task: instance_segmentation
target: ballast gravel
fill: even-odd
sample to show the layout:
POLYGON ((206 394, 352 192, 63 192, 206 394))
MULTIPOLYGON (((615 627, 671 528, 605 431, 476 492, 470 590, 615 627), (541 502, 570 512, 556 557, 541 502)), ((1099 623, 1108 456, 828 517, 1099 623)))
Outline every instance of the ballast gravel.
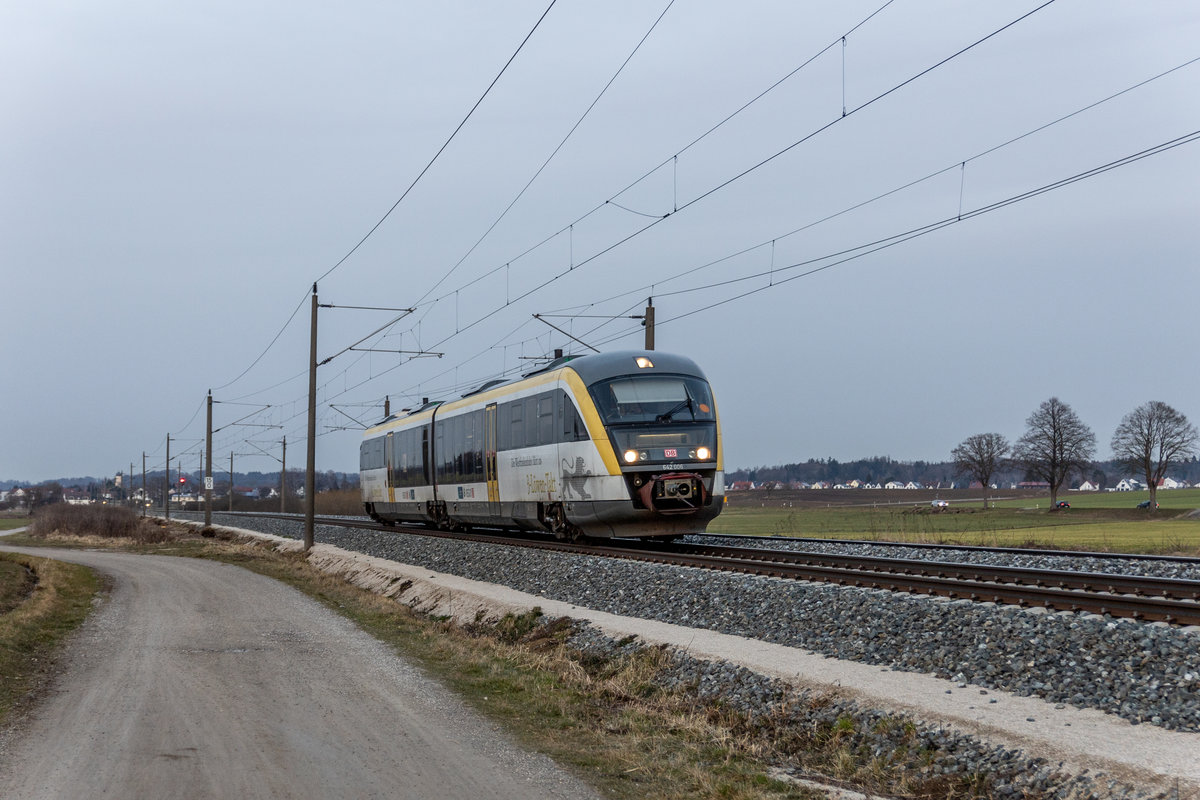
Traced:
MULTIPOLYGON (((315 540, 361 553, 512 588, 601 611, 734 634, 897 670, 934 674, 954 681, 1112 713, 1136 723, 1151 723, 1171 730, 1200 732, 1200 636, 1193 630, 1078 613, 1057 613, 824 584, 818 584, 420 536, 317 525, 315 540)), ((213 514, 214 522, 299 539, 303 525, 291 520, 213 514)))
MULTIPOLYGON (((906 771, 921 778, 987 776, 991 780, 988 796, 995 798, 1120 798, 1169 797, 1151 794, 1109 776, 1085 772, 1072 774, 1045 758, 1032 758, 1016 749, 990 745, 974 737, 940 726, 917 724, 878 709, 869 708, 852 699, 800 689, 724 661, 698 660, 679 650, 673 650, 670 664, 656 680, 665 689, 683 689, 755 718, 766 719, 775 728, 809 731, 839 731, 847 750, 869 754, 893 774, 906 771)), ((611 658, 648 646, 637 640, 615 640, 586 624, 574 632, 569 643, 583 652, 611 658)), ((780 766, 776 776, 806 777, 795 766, 780 766)))

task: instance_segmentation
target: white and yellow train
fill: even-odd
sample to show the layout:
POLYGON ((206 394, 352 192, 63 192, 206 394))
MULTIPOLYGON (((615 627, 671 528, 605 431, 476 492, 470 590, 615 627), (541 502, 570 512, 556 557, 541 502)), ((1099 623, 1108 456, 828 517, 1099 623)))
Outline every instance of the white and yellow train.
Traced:
POLYGON ((671 537, 702 531, 721 512, 724 496, 723 456, 717 411, 708 382, 696 364, 685 357, 654 351, 636 351, 561 358, 517 380, 492 382, 452 402, 432 402, 393 415, 366 431, 360 452, 361 488, 366 514, 379 521, 420 523, 454 530, 473 526, 548 531, 560 538, 671 537))

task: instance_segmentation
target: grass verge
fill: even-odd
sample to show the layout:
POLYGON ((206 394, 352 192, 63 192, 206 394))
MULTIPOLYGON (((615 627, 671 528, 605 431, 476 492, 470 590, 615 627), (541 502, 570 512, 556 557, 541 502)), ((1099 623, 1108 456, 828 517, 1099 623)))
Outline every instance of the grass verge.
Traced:
POLYGON ((100 577, 85 567, 12 553, 0 553, 0 722, 4 721, 24 700, 33 698, 51 674, 54 655, 63 640, 83 622, 92 607, 92 599, 101 588, 100 577))

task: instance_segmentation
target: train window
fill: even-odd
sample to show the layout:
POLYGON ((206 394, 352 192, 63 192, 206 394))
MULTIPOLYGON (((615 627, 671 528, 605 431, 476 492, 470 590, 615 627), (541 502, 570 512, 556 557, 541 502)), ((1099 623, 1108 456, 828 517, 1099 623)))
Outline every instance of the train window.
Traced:
POLYGON ((589 390, 605 423, 710 421, 715 419, 710 390, 706 382, 698 378, 681 376, 647 376, 617 378, 592 385, 589 390))
POLYGON ((465 471, 463 463, 464 443, 465 436, 464 429, 464 416, 458 416, 449 420, 450 438, 448 449, 449 465, 449 472, 452 481, 460 483, 463 479, 465 471))
POLYGON ((483 481, 484 461, 483 410, 458 415, 438 422, 436 429, 436 438, 438 461, 437 474, 439 481, 447 483, 463 483, 483 481))
POLYGON ((395 435, 393 446, 393 487, 414 487, 429 484, 427 469, 428 425, 420 427, 402 431, 395 435))
POLYGON ((554 419, 555 398, 553 392, 547 392, 537 396, 536 400, 537 416, 537 444, 542 445, 556 442, 554 419))
POLYGON ((396 454, 397 444, 395 432, 389 432, 386 436, 383 441, 385 448, 385 459, 387 467, 387 485, 396 486, 399 478, 398 469, 398 459, 396 454))
POLYGON ((509 445, 509 449, 518 449, 526 446, 525 437, 524 414, 524 400, 517 400, 505 404, 509 411, 511 420, 509 445))
POLYGON ((437 461, 436 466, 436 472, 439 481, 445 481, 449 477, 446 462, 448 450, 448 437, 447 433, 448 423, 439 420, 435 428, 435 446, 434 450, 437 461))
POLYGON ((386 466, 384 446, 385 438, 379 437, 374 439, 366 440, 360 445, 360 469, 365 470, 380 469, 386 466))
MULTIPOLYGON (((533 396, 498 404, 496 417, 497 433, 496 444, 497 450, 504 451, 568 441, 584 441, 590 439, 586 426, 573 401, 565 391, 556 389, 533 396)), ((483 432, 481 416, 475 435, 482 441, 483 432)), ((476 452, 480 460, 478 469, 482 475, 482 451, 477 448, 476 452)))
POLYGON ((560 440, 565 442, 584 441, 589 438, 586 427, 572 399, 564 392, 560 390, 559 399, 562 411, 561 416, 562 425, 560 427, 562 434, 560 440))
POLYGON ((523 408, 523 416, 525 421, 524 430, 524 443, 526 447, 538 446, 537 433, 537 418, 536 397, 527 397, 522 400, 523 408))
POLYGON ((503 403, 498 405, 495 418, 496 432, 496 449, 502 451, 510 449, 511 431, 511 404, 507 403, 503 403))
POLYGON ((425 425, 421 428, 420 472, 422 485, 428 485, 432 484, 431 476, 432 474, 432 466, 430 450, 430 429, 429 425, 425 425))
POLYGON ((473 444, 474 462, 473 479, 477 481, 485 481, 485 453, 486 447, 485 426, 484 422, 485 413, 482 409, 472 413, 473 444))

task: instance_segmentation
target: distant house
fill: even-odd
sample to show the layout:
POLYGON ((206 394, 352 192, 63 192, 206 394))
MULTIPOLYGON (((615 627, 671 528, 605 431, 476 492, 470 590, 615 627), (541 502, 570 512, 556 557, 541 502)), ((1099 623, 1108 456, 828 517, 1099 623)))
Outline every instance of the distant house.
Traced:
POLYGON ((905 489, 912 490, 921 489, 925 487, 915 482, 909 481, 904 487, 905 489))
POLYGON ((727 488, 731 491, 748 491, 754 488, 753 482, 749 481, 735 481, 727 488))
POLYGON ((821 490, 833 488, 829 482, 825 481, 818 481, 811 484, 810 488, 815 490, 819 489, 821 490))
POLYGON ((902 489, 906 488, 905 483, 898 481, 888 481, 884 486, 885 489, 902 489))
POLYGON ((812 488, 809 483, 802 481, 795 481, 791 483, 791 489, 796 490, 804 490, 812 488))
POLYGON ((1092 492, 1099 491, 1100 487, 1096 484, 1089 481, 1083 481, 1077 489, 1077 491, 1092 492))
POLYGON ((1163 489, 1170 489, 1187 488, 1187 483, 1178 481, 1168 477, 1165 477, 1158 482, 1158 488, 1163 489))
POLYGON ((1042 481, 1025 481, 1017 484, 1014 488, 1032 490, 1049 490, 1050 486, 1048 482, 1042 481))
POLYGON ((1115 491, 1139 491, 1144 488, 1142 484, 1135 479, 1129 478, 1125 478, 1118 482, 1115 487, 1115 491))

